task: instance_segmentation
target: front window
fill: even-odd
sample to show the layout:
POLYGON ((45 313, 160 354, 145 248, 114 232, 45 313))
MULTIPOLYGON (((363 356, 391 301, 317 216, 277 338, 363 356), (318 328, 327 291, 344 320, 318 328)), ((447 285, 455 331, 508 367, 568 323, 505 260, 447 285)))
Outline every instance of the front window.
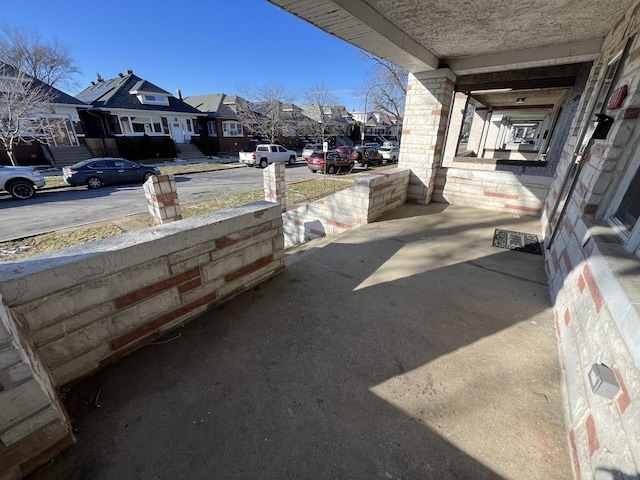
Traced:
POLYGON ((187 130, 190 132, 193 132, 192 120, 190 119, 186 119, 187 126, 187 130))
POLYGON ((241 123, 233 121, 226 121, 222 123, 223 129, 223 136, 228 137, 238 137, 243 136, 243 127, 241 123))
POLYGON ((214 121, 208 121, 207 124, 208 131, 208 135, 212 137, 216 137, 217 135, 217 131, 216 122, 214 121))
POLYGON ((156 117, 121 117, 120 121, 123 133, 132 133, 130 132, 147 134, 154 133, 162 133, 162 123, 160 118, 156 117))

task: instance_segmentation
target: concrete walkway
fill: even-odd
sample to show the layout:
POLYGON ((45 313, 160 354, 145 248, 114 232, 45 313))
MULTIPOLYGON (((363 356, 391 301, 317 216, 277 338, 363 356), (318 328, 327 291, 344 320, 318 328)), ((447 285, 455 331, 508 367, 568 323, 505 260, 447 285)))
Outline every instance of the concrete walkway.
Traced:
POLYGON ((498 479, 573 479, 565 434, 554 324, 541 256, 491 247, 495 227, 538 234, 539 220, 433 203, 426 206, 404 205, 374 224, 341 235, 303 245, 290 253, 286 272, 197 319, 64 392, 77 430, 78 443, 30 479, 498 479))

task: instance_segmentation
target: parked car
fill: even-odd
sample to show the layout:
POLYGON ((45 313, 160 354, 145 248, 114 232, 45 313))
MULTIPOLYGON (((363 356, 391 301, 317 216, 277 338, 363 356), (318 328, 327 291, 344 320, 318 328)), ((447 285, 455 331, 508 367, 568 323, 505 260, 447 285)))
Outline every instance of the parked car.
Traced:
POLYGON ((314 152, 318 151, 322 151, 323 147, 322 143, 309 143, 304 146, 302 153, 302 157, 307 160, 314 152))
POLYGON ((376 149, 380 148, 381 145, 379 143, 375 142, 368 142, 363 145, 366 147, 374 148, 376 149))
POLYGON ((104 185, 109 184, 143 182, 153 175, 160 175, 159 169, 155 167, 143 165, 119 158, 106 158, 94 158, 85 160, 68 167, 63 167, 63 179, 68 185, 75 186, 86 185, 90 188, 98 188, 104 185))
POLYGON ((32 167, 0 166, 0 190, 5 190, 12 196, 17 199, 27 199, 31 198, 35 195, 36 190, 45 186, 45 179, 41 172, 32 167))
POLYGON ((307 160, 309 169, 314 173, 319 171, 331 174, 337 173, 341 170, 349 170, 353 168, 355 161, 343 153, 333 150, 326 152, 326 163, 325 160, 325 153, 321 151, 313 153, 307 160))
POLYGON ((399 151, 400 151, 399 147, 398 142, 392 141, 385 141, 382 146, 378 150, 383 159, 387 161, 387 163, 394 163, 398 161, 399 155, 399 151))
POLYGON ((335 148, 335 150, 346 155, 354 160, 358 160, 360 155, 358 151, 353 147, 349 146, 340 146, 335 148))
POLYGON ((239 162, 247 164, 249 166, 253 166, 265 168, 270 164, 275 162, 282 163, 287 163, 290 165, 294 165, 297 160, 297 153, 292 150, 288 150, 282 146, 277 144, 261 144, 256 146, 255 152, 240 152, 239 157, 239 162))
POLYGON ((354 148, 358 153, 358 158, 357 160, 362 166, 367 167, 370 165, 382 165, 383 161, 381 156, 376 148, 369 147, 365 146, 358 146, 354 148))

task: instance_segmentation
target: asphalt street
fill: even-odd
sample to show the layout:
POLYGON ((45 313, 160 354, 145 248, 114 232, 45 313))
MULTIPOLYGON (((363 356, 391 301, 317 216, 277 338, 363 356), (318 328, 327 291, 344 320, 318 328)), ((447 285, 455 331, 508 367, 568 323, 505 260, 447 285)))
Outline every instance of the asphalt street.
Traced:
MULTIPOLYGON (((92 191, 84 187, 72 187, 39 191, 35 197, 29 200, 14 200, 8 195, 0 194, 0 242, 26 237, 66 228, 147 212, 146 199, 141 185, 129 184, 130 185, 107 186, 92 191)), ((176 175, 180 204, 185 204, 263 188, 263 177, 261 169, 242 167, 231 169, 199 173, 176 175)), ((317 178, 307 168, 304 162, 296 165, 286 167, 286 178, 288 183, 317 178)))

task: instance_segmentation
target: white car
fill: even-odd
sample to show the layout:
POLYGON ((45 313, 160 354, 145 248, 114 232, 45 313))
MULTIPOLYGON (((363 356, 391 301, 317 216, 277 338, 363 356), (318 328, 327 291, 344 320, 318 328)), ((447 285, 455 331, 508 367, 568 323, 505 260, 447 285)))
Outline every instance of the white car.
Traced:
POLYGON ((45 186, 45 179, 40 171, 32 167, 0 166, 0 190, 4 190, 17 199, 29 199, 35 195, 36 190, 45 186))
POLYGON ((397 146, 383 146, 378 149, 378 151, 381 155, 383 159, 387 161, 387 163, 394 163, 398 161, 400 148, 397 146))
POLYGON ((302 153, 302 158, 307 159, 315 152, 313 151, 318 151, 323 149, 323 147, 322 143, 309 143, 304 146, 302 153))

